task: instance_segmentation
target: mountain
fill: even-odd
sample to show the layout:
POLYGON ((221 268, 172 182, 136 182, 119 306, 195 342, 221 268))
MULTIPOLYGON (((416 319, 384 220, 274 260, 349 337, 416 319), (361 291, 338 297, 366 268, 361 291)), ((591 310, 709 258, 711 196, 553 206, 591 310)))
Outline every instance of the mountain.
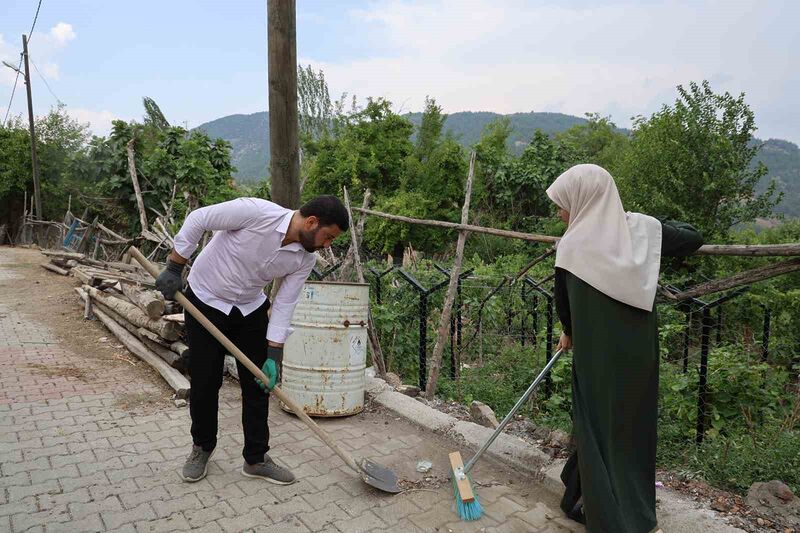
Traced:
POLYGON ((231 154, 232 164, 238 169, 234 176, 239 182, 255 182, 266 178, 268 174, 269 152, 269 120, 267 111, 247 115, 239 114, 223 117, 201 125, 196 128, 204 131, 212 138, 221 138, 231 143, 232 147, 231 154))
POLYGON ((769 139, 762 144, 758 159, 765 164, 769 172, 759 185, 758 191, 762 191, 773 178, 777 183, 777 190, 784 193, 783 201, 773 210, 777 213, 796 218, 800 216, 800 148, 794 143, 779 139, 769 139))
MULTIPOLYGON (((267 111, 247 115, 239 114, 223 117, 196 127, 214 138, 220 137, 230 142, 232 146, 232 163, 237 169, 235 176, 239 182, 252 182, 267 178, 269 161, 269 120, 267 111)), ((538 128, 549 134, 556 133, 587 121, 583 118, 557 113, 538 113, 532 112, 507 115, 510 119, 513 131, 509 139, 509 147, 520 153, 538 128)), ((445 130, 451 134, 465 146, 469 146, 478 141, 485 126, 504 115, 490 112, 460 112, 449 115, 445 124, 445 130)), ((405 115, 416 127, 420 124, 422 113, 409 113, 405 115)))
MULTIPOLYGON (((230 142, 232 146, 232 163, 237 169, 235 176, 239 182, 250 183, 267 178, 269 162, 269 123, 267 111, 247 115, 231 115, 197 126, 213 138, 220 137, 230 142)), ((778 182, 778 190, 784 193, 784 199, 775 209, 775 213, 793 217, 800 217, 800 148, 794 143, 779 139, 770 139, 763 142, 758 158, 770 170, 759 185, 759 191, 763 190, 772 178, 778 182)), ((551 135, 587 121, 583 118, 557 113, 530 112, 506 115, 510 120, 513 131, 509 139, 509 148, 519 154, 538 128, 551 135)), ((445 131, 451 133, 463 146, 470 146, 478 141, 485 126, 503 115, 490 112, 461 112, 448 115, 445 125, 445 131)), ((421 122, 422 113, 407 113, 406 117, 416 126, 421 122)))
MULTIPOLYGON (((548 134, 558 133, 576 125, 586 123, 586 119, 559 113, 537 112, 529 113, 517 113, 506 115, 510 120, 510 124, 513 130, 509 138, 509 148, 520 154, 538 129, 548 134)), ((470 146, 478 142, 485 127, 492 122, 504 116, 493 112, 468 112, 455 113, 448 115, 445 124, 445 131, 451 133, 463 146, 470 146)), ((417 128, 421 124, 422 113, 410 113, 405 115, 417 128)))

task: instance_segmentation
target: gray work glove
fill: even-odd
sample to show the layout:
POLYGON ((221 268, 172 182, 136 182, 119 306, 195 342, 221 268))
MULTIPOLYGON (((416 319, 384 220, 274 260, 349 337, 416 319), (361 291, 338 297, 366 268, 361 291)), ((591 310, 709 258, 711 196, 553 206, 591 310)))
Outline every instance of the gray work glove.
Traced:
POLYGON ((161 292, 166 299, 173 300, 176 292, 182 289, 182 275, 185 265, 174 262, 168 258, 166 267, 158 276, 155 283, 156 288, 161 292))
POLYGON ((280 380, 283 355, 283 347, 280 348, 268 345, 267 352, 267 359, 261 369, 268 378, 270 382, 266 384, 257 378, 256 381, 260 388, 265 392, 270 392, 280 380))

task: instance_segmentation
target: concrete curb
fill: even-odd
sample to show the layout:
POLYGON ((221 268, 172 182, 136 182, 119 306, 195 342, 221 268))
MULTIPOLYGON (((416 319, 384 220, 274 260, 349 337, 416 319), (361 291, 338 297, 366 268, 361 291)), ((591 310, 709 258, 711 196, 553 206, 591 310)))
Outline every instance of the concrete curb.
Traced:
MULTIPOLYGON (((447 437, 461 445, 476 451, 492 435, 492 430, 474 423, 459 420, 396 391, 384 381, 374 376, 374 372, 369 367, 366 379, 366 393, 373 401, 422 428, 447 437)), ((566 460, 554 460, 539 448, 511 435, 501 434, 484 455, 519 472, 525 472, 541 482, 544 489, 559 498, 563 493, 563 485, 559 476, 566 460)), ((660 487, 657 491, 657 509, 660 527, 666 531, 707 533, 711 532, 730 533, 740 533, 744 531, 728 525, 723 517, 711 510, 700 508, 697 503, 672 490, 660 487)))
MULTIPOLYGON (((367 376, 366 392, 374 401, 398 415, 425 429, 452 439, 460 445, 476 450, 489 438, 493 431, 472 422, 462 421, 432 408, 414 399, 396 391, 381 379, 367 376)), ((518 471, 522 471, 541 479, 542 468, 550 462, 550 457, 539 449, 511 435, 501 433, 484 455, 502 463, 518 471)))

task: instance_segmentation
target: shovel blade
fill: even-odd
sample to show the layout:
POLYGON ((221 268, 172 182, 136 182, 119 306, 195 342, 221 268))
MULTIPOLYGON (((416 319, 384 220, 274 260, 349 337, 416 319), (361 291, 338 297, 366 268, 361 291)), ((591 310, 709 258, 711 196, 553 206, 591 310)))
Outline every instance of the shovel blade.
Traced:
POLYGON ((398 485, 398 479, 396 474, 388 468, 367 459, 361 459, 359 466, 361 470, 361 477, 364 482, 384 492, 395 494, 403 491, 398 485))

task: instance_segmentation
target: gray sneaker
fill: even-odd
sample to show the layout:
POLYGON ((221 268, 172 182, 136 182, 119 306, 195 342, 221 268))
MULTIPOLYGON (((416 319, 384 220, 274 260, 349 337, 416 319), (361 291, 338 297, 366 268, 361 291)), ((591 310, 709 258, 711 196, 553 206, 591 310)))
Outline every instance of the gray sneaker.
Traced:
POLYGON ((193 445, 192 450, 183 467, 181 474, 182 480, 189 482, 196 482, 202 479, 206 476, 208 468, 208 462, 215 450, 209 452, 205 451, 199 446, 193 445))
POLYGON ((248 477, 261 478, 278 485, 287 485, 295 482, 295 476, 287 469, 278 465, 265 453, 263 462, 251 465, 245 461, 242 468, 242 474, 248 477))

